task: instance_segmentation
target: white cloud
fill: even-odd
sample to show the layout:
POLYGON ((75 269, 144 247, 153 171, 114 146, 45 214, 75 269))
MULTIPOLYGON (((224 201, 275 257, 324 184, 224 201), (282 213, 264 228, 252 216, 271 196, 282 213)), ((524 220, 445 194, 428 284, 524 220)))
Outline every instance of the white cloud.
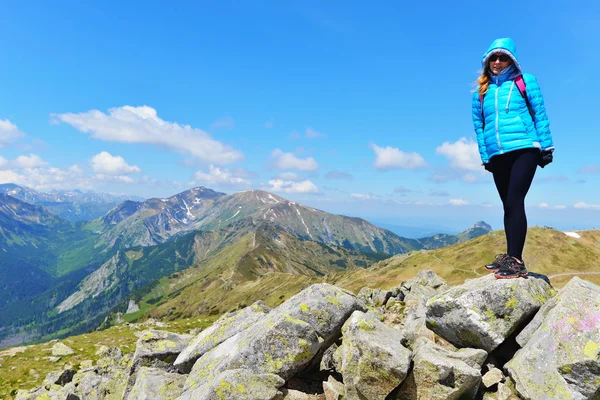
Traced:
POLYGON ((552 206, 547 203, 543 202, 539 204, 538 207, 544 209, 551 209, 560 210, 565 209, 568 207, 564 205, 560 205, 552 206))
POLYGON ((137 182, 136 180, 129 176, 123 175, 111 175, 101 174, 97 174, 93 177, 98 181, 103 182, 122 183, 129 184, 137 182))
POLYGON ((0 157, 0 168, 2 168, 7 165, 8 165, 8 160, 4 158, 1 155, 0 157))
POLYGON ((355 199, 362 200, 370 200, 375 199, 375 197, 369 194, 353 193, 350 196, 355 199))
POLYGON ((278 179, 286 181, 301 181, 306 179, 302 176, 294 172, 283 172, 279 174, 278 174, 276 178, 274 179, 278 179))
POLYGON ((235 186, 241 186, 250 185, 250 181, 247 180, 242 177, 236 175, 231 171, 227 169, 223 168, 216 167, 210 164, 208 173, 201 171, 197 171, 195 174, 195 180, 199 183, 208 186, 216 185, 235 186))
POLYGON ((17 126, 12 123, 7 119, 0 119, 0 147, 3 147, 12 142, 26 135, 18 129, 17 126))
POLYGON ((71 189, 75 188, 86 189, 92 189, 89 176, 86 176, 81 168, 77 165, 73 165, 67 168, 46 167, 42 168, 17 168, 5 170, 0 170, 0 183, 14 183, 18 185, 30 187, 36 190, 45 191, 55 189, 71 189))
POLYGON ((565 209, 568 207, 564 205, 557 205, 553 207, 554 209, 563 210, 561 209, 565 209))
POLYGON ((29 156, 22 155, 17 157, 14 163, 17 167, 22 168, 38 168, 49 164, 44 161, 38 156, 34 154, 30 154, 29 156))
POLYGON ((546 209, 550 207, 548 203, 543 202, 539 204, 539 208, 544 208, 546 209))
POLYGON ((450 162, 450 166, 455 169, 463 171, 485 172, 482 166, 477 144, 474 140, 467 140, 464 136, 454 143, 445 142, 440 146, 436 148, 436 154, 446 157, 450 162))
POLYGON ((93 171, 101 175, 111 175, 115 176, 120 175, 125 175, 142 172, 140 168, 136 166, 129 166, 121 156, 112 156, 109 152, 104 151, 93 156, 90 161, 93 171))
POLYGON ((574 205, 574 208, 579 209, 583 209, 600 210, 600 204, 588 204, 584 202, 579 202, 574 205))
POLYGON ((232 117, 222 117, 224 118, 217 119, 211 126, 211 128, 216 129, 230 129, 234 128, 235 124, 235 123, 232 117))
POLYGON ((214 139, 207 133, 199 129, 186 125, 165 121, 158 117, 155 109, 147 106, 136 107, 130 106, 110 108, 108 114, 95 110, 79 113, 51 114, 57 121, 61 121, 70 125, 82 132, 88 133, 94 138, 107 141, 130 143, 143 143, 166 147, 178 152, 190 154, 204 161, 216 164, 229 164, 245 158, 242 153, 214 139))
POLYGON ((299 182, 286 181, 279 179, 275 179, 268 182, 271 186, 269 190, 274 192, 295 193, 314 193, 318 192, 318 189, 311 181, 307 180, 299 182))
POLYGON ((297 157, 292 153, 286 153, 277 148, 271 153, 271 157, 273 160, 272 164, 274 168, 283 170, 286 169, 291 169, 307 171, 315 171, 318 167, 318 163, 311 157, 303 159, 297 157))
POLYGON ((422 156, 415 152, 409 153, 401 151, 397 148, 389 147, 380 147, 375 144, 371 144, 370 147, 374 152, 376 157, 374 163, 373 162, 374 167, 380 170, 395 169, 415 169, 425 167, 426 163, 422 156))
POLYGON ((469 204, 468 201, 467 201, 463 199, 450 199, 449 202, 454 206, 465 206, 469 204))

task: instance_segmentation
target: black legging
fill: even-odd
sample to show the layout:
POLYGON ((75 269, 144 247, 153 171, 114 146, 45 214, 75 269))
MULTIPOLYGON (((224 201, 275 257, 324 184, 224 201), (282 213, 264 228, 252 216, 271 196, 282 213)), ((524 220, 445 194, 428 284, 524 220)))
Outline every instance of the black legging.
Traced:
POLYGON ((541 151, 535 148, 528 148, 494 156, 491 160, 494 181, 503 204, 504 212, 504 225, 507 244, 507 254, 522 260, 522 254, 527 232, 527 221, 525 211, 525 198, 534 177, 541 151))

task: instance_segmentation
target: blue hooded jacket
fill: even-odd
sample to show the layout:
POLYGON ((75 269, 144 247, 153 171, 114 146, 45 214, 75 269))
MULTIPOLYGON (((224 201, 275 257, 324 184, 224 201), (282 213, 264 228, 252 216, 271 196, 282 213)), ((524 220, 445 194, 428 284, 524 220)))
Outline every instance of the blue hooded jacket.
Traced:
POLYGON ((484 70, 488 70, 487 66, 492 53, 503 53, 509 55, 514 63, 496 75, 490 74, 490 84, 487 92, 483 99, 483 114, 478 90, 474 93, 472 101, 472 116, 482 163, 488 163, 493 156, 524 148, 537 148, 545 150, 554 148, 541 90, 534 76, 522 72, 518 59, 514 42, 508 38, 495 39, 483 56, 482 63, 484 70), (534 114, 533 119, 530 114, 525 100, 521 95, 514 81, 518 75, 522 75, 526 86, 526 93, 534 114))

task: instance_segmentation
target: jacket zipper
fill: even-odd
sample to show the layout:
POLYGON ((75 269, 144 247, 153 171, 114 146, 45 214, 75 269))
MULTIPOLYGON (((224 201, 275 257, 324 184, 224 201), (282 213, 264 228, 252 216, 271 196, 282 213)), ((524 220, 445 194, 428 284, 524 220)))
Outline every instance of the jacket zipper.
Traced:
POLYGON ((498 78, 496 78, 496 84, 497 86, 495 92, 495 98, 496 118, 495 125, 496 131, 496 135, 498 146, 499 149, 501 154, 503 153, 502 144, 501 146, 499 131, 499 114, 498 95, 499 87, 498 82, 498 78))

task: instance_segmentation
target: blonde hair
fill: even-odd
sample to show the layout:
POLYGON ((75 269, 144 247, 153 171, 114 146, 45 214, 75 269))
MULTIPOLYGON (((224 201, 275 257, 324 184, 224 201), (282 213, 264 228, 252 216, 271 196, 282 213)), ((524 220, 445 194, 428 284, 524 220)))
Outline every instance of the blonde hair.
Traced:
POLYGON ((476 82, 478 85, 478 91, 480 96, 485 96, 489 88, 490 82, 490 80, 488 72, 488 68, 487 67, 483 69, 481 74, 478 78, 476 82))

